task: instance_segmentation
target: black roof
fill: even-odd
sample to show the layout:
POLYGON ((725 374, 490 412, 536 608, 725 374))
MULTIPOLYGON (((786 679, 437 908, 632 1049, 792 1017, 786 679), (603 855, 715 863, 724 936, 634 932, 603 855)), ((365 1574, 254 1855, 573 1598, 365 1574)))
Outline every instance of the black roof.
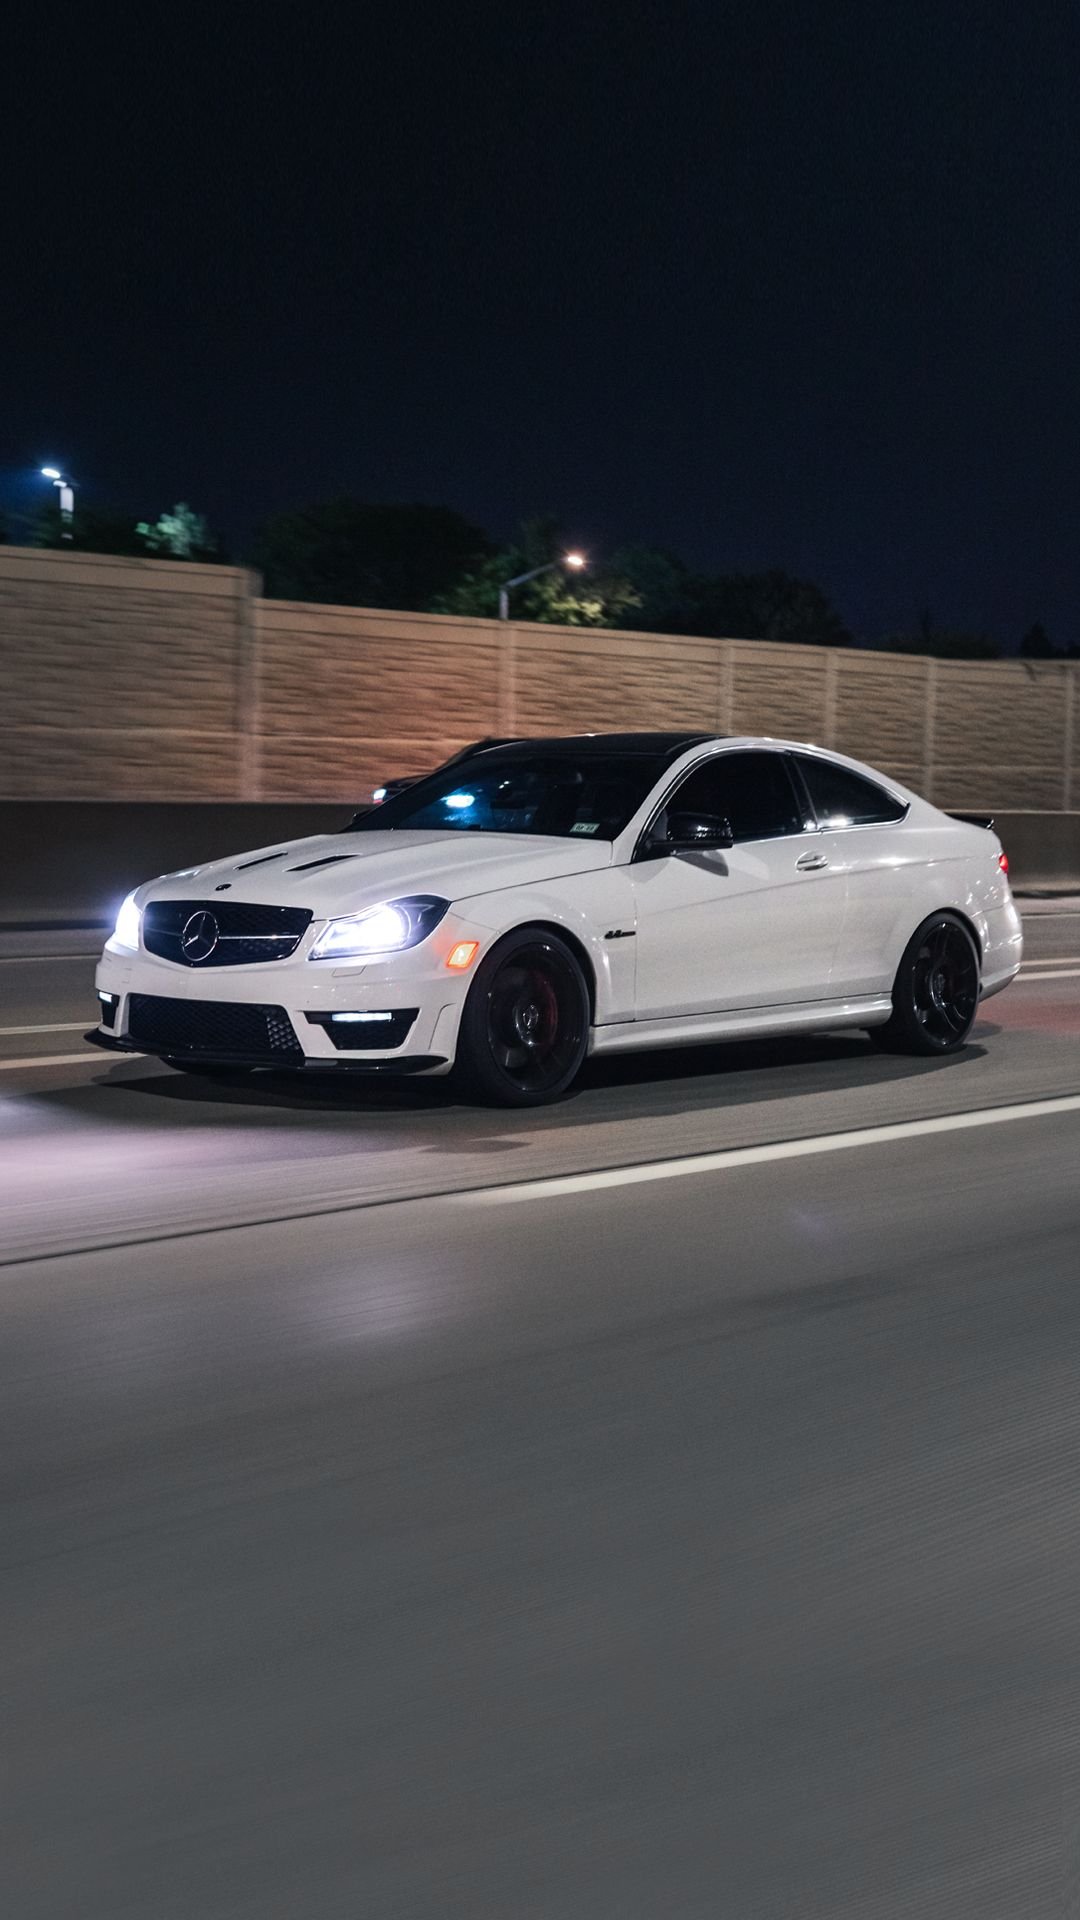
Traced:
POLYGON ((663 760, 673 759, 691 747, 709 742, 721 736, 707 732, 670 732, 659 732, 582 734, 574 736, 539 736, 514 740, 488 747, 479 742, 475 752, 502 759, 540 752, 584 758, 589 756, 614 754, 646 757, 663 760))

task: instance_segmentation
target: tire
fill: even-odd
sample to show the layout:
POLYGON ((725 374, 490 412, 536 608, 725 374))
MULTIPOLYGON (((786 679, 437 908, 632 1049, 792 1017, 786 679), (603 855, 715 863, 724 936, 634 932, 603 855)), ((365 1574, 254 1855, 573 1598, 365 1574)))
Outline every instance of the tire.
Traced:
POLYGON ((920 1055, 940 1055, 957 1051, 967 1041, 979 1007, 980 955, 970 931, 954 913, 942 912, 929 917, 914 933, 901 959, 892 992, 893 1011, 887 1024, 870 1030, 871 1041, 882 1050, 920 1055))
POLYGON ((543 929, 526 927, 509 934, 486 955, 477 971, 466 1002, 459 1031, 455 1077, 467 1095, 487 1104, 511 1107, 536 1107, 564 1096, 576 1078, 587 1051, 590 1017, 589 991, 582 969, 571 949, 559 937, 543 929))

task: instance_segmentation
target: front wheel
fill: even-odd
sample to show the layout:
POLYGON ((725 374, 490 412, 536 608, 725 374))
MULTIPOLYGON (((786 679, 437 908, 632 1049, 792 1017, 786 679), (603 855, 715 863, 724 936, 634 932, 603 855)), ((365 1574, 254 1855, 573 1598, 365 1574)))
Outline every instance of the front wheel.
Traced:
POLYGON ((871 1039, 881 1049, 924 1055, 944 1054, 959 1049, 968 1038, 978 1010, 981 960, 971 933, 959 918, 945 911, 926 920, 911 938, 900 962, 893 990, 893 1011, 887 1024, 871 1030, 871 1039))
POLYGON ((458 1042, 456 1073, 468 1092, 491 1104, 520 1107, 540 1105, 558 1098, 570 1088, 586 1055, 590 1017, 588 988, 578 960, 564 941, 542 929, 523 928, 501 940, 481 962, 464 1008, 458 1042))

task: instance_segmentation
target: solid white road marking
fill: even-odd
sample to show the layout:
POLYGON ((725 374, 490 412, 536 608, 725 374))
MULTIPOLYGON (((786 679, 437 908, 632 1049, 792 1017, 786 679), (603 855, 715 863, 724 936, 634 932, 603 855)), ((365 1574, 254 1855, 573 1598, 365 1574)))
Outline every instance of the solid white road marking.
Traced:
POLYGON ((1039 971, 1029 972, 1023 968, 1017 977, 1018 981, 1023 983, 1080 977, 1080 967, 1064 967, 1049 971, 1039 971))
POLYGON ((725 1171, 758 1164, 888 1144, 943 1132, 956 1132, 998 1124, 1080 1112, 1080 1094, 1038 1101, 756 1146, 740 1148, 490 1188, 454 1197, 463 1203, 487 1205, 567 1196, 659 1180, 725 1171))
POLYGON ((93 1053, 88 1049, 78 1054, 43 1054, 26 1058, 0 1061, 0 1071, 7 1071, 48 1068, 78 1064, 88 1065, 90 1064, 101 1065, 100 1059, 96 1059, 93 1053))
POLYGON ((88 960, 93 959, 97 960, 101 958, 100 949, 91 952, 39 955, 20 955, 0 956, 0 967, 16 964, 39 964, 51 962, 88 960))
POLYGON ((74 1022, 0 1027, 0 1036, 7 1036, 54 1032, 77 1031, 85 1031, 87 1022, 86 1019, 74 1022))

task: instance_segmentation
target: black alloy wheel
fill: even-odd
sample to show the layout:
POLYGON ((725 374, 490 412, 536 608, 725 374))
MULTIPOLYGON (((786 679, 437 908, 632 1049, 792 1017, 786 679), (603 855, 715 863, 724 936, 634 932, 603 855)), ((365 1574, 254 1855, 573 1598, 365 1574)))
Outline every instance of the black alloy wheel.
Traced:
POLYGON ((940 913, 923 922, 909 942, 899 966, 893 992, 893 1012, 887 1024, 871 1031, 875 1043, 888 1049, 930 1055, 952 1052, 962 1046, 969 1036, 978 1009, 980 985, 980 959, 973 937, 962 921, 951 913, 940 913))
POLYGON ((578 959, 563 941, 542 929, 525 928, 504 938, 485 958, 477 972, 463 1013, 458 1046, 458 1073, 468 1090, 487 1102, 509 1106, 539 1105, 565 1094, 578 1073, 587 1049, 590 1016, 588 988, 578 959))

